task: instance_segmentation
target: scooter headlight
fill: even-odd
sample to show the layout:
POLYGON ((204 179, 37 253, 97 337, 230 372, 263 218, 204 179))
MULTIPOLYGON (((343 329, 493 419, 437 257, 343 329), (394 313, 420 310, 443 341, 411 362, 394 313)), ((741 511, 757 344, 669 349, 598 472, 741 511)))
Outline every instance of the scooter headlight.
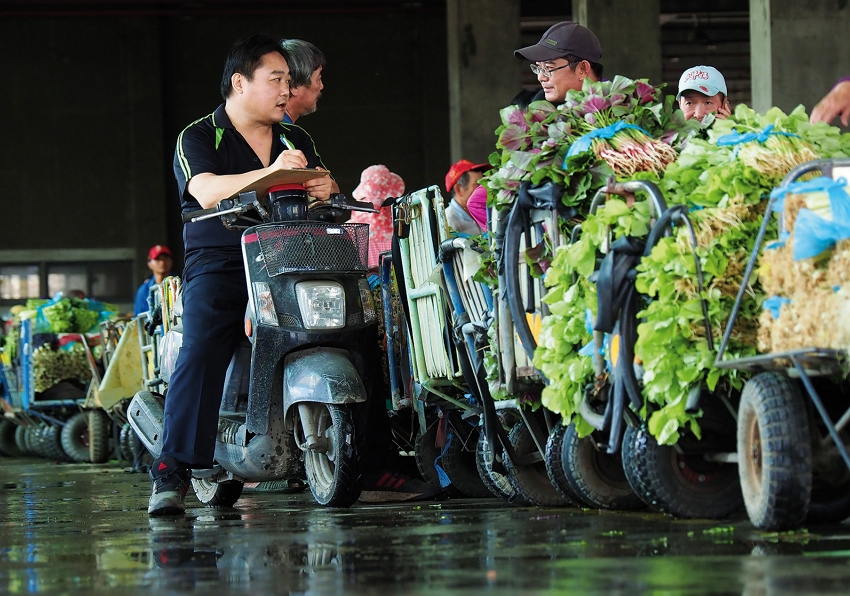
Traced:
POLYGON ((366 324, 371 323, 378 319, 371 289, 367 280, 365 279, 358 280, 358 285, 363 311, 363 319, 366 324))
POLYGON ((279 326, 279 324, 269 284, 262 282, 253 282, 253 287, 256 311, 256 315, 259 323, 272 326, 279 326))
POLYGON ((323 281, 307 281, 297 283, 295 287, 298 302, 305 329, 322 329, 341 328, 345 326, 345 294, 341 285, 335 282, 323 281))

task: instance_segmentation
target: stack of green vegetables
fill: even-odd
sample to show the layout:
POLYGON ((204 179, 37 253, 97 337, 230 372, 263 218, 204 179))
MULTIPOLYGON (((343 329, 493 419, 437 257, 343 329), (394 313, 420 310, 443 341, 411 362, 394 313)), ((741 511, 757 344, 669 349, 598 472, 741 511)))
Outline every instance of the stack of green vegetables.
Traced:
POLYGON ((45 344, 34 350, 32 355, 34 386, 35 392, 43 392, 64 380, 76 380, 86 383, 90 381, 92 376, 85 347, 78 342, 73 342, 57 350, 53 349, 50 344, 45 344))
MULTIPOLYGON (((787 115, 775 108, 760 116, 742 104, 728 120, 685 121, 669 97, 662 104, 659 89, 619 77, 610 83, 587 84, 581 92, 571 91, 564 106, 556 108, 547 102, 533 102, 526 113, 510 108, 503 110, 497 150, 490 162, 498 168, 486 179, 491 205, 501 210, 511 206, 522 181, 542 182, 548 178, 565 186, 564 203, 577 209, 583 228, 578 242, 558 249, 545 272, 549 316, 544 318, 534 362, 550 381, 541 394, 543 405, 567 419, 574 418, 581 435, 591 430, 576 412, 586 387, 594 381, 591 357, 580 352, 591 340, 590 328, 596 309, 596 288, 589 280, 606 239, 627 235, 645 239, 650 223, 648 203, 639 197, 633 205, 614 197, 593 215, 588 214, 589 199, 611 174, 622 180, 640 178, 652 180, 660 187, 668 205, 687 204, 697 235, 697 252, 706 283, 701 296, 697 288, 695 265, 689 235, 682 228, 660 242, 638 267, 637 288, 644 300, 635 353, 643 369, 642 379, 649 429, 661 443, 674 443, 685 424, 699 435, 696 418, 684 411, 689 390, 701 384, 713 391, 730 391, 742 385, 737 372, 713 368, 715 355, 706 337, 701 298, 707 301, 711 334, 717 347, 759 227, 767 196, 793 166, 820 157, 835 157, 850 154, 850 136, 823 123, 811 125, 802 106, 787 115), (577 139, 598 124, 604 127, 619 120, 638 126, 643 130, 622 129, 604 143, 595 138, 586 152, 569 151, 577 139)), ((756 278, 752 281, 728 349, 728 358, 754 354, 762 297, 756 278)), ((567 233, 574 222, 561 222, 567 233)))
POLYGON ((78 299, 74 297, 63 297, 57 300, 45 301, 29 300, 26 308, 34 308, 39 312, 36 321, 36 332, 62 333, 86 333, 92 331, 99 321, 101 316, 99 311, 90 307, 100 304, 84 299, 78 299))

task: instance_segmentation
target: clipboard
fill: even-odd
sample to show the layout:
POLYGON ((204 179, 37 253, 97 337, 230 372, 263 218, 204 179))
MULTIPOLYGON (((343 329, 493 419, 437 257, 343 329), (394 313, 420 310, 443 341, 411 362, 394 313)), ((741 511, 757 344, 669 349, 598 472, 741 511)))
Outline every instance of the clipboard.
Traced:
POLYGON ((256 191, 258 198, 264 197, 270 187, 282 184, 300 184, 309 180, 329 176, 330 172, 326 170, 304 169, 281 169, 274 170, 242 188, 233 195, 234 197, 243 192, 256 191))

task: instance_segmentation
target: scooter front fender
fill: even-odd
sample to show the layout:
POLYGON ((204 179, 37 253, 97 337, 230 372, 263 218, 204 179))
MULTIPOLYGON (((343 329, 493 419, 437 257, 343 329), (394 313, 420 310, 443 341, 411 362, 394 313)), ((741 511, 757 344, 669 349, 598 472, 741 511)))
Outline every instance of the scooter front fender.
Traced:
POLYGON ((287 356, 284 361, 283 388, 284 416, 288 419, 292 405, 305 402, 343 405, 366 402, 367 396, 364 385, 346 350, 330 348, 314 348, 293 353, 287 356))

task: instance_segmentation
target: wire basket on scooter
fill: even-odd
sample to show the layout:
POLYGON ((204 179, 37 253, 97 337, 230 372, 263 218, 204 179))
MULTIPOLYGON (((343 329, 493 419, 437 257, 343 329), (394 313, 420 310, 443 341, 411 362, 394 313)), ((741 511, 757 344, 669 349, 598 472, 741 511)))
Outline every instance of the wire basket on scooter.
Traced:
POLYGON ((366 271, 368 267, 369 224, 327 224, 315 222, 304 223, 272 224, 258 227, 256 231, 262 255, 265 261, 267 272, 270 277, 296 271, 366 271))

